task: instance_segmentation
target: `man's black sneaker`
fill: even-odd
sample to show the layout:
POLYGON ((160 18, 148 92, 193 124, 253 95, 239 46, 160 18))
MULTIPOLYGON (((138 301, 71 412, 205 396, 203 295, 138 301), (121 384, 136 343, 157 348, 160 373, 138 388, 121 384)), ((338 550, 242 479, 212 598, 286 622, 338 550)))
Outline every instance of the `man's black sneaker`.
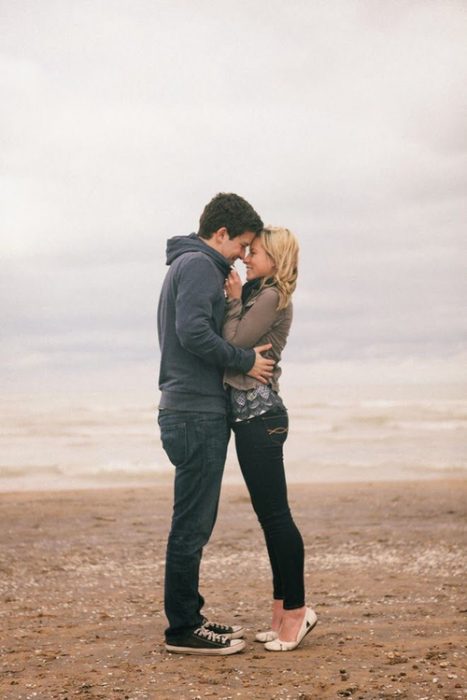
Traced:
POLYGON ((206 629, 215 633, 216 634, 224 636, 228 639, 241 639, 244 635, 245 629, 238 625, 231 626, 209 621, 207 618, 203 618, 202 626, 206 629))
POLYGON ((245 641, 238 639, 228 639, 224 636, 209 630, 202 626, 184 635, 175 642, 166 643, 165 647, 167 651, 174 653, 210 655, 227 655, 236 653, 242 650, 245 646, 245 641))

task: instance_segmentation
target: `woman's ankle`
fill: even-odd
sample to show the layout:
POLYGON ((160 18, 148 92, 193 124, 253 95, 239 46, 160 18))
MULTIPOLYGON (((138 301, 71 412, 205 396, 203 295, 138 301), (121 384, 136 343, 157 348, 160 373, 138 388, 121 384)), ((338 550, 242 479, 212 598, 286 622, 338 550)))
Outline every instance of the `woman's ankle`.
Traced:
POLYGON ((272 618, 271 629, 277 632, 279 629, 282 622, 283 612, 283 600, 278 599, 274 599, 272 607, 272 618))
POLYGON ((289 610, 284 609, 281 626, 279 632, 279 638, 285 642, 292 642, 297 641, 298 635, 302 625, 306 612, 306 606, 289 610))
POLYGON ((287 609, 283 609, 282 613, 282 617, 285 618, 294 619, 303 618, 304 615, 306 611, 306 607, 305 605, 299 608, 287 609))

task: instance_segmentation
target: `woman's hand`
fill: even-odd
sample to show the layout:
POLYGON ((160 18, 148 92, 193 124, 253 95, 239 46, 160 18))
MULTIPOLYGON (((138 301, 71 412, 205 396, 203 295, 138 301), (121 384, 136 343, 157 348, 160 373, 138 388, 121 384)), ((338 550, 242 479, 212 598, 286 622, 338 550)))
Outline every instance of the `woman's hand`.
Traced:
POLYGON ((237 271, 233 267, 231 271, 225 282, 224 289, 228 300, 241 299, 242 287, 242 282, 240 277, 237 271))

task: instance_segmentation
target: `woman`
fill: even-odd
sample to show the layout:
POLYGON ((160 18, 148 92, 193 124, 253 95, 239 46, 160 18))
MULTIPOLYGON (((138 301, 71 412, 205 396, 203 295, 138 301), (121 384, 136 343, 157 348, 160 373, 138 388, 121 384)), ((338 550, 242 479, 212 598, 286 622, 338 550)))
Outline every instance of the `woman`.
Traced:
POLYGON ((230 389, 232 421, 239 463, 256 513, 264 532, 273 578, 273 597, 271 630, 256 634, 256 641, 265 642, 265 649, 272 651, 289 651, 295 648, 315 625, 318 620, 313 610, 304 606, 304 550, 302 537, 292 518, 288 504, 283 458, 283 447, 288 431, 288 418, 286 409, 278 393, 279 363, 292 321, 292 294, 296 287, 298 256, 298 243, 289 229, 270 227, 263 230, 253 241, 245 261, 247 272, 247 282, 243 288, 238 273, 233 269, 226 282, 227 309, 223 333, 225 338, 237 346, 246 347, 269 343, 273 346, 268 354, 277 362, 270 384, 266 386, 249 377, 227 370, 223 379, 230 389))

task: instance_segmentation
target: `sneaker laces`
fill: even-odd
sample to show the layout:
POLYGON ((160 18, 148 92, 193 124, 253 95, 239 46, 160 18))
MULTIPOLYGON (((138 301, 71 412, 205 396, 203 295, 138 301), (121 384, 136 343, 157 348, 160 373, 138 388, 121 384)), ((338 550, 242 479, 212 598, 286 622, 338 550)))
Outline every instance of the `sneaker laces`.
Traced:
POLYGON ((206 621, 206 623, 204 624, 211 625, 221 630, 223 630, 227 633, 232 629, 230 626, 223 624, 218 623, 216 622, 206 621))
POLYGON ((226 637, 222 635, 216 633, 203 627, 200 627, 195 630, 194 634, 200 637, 208 640, 215 643, 224 644, 228 641, 226 637))

